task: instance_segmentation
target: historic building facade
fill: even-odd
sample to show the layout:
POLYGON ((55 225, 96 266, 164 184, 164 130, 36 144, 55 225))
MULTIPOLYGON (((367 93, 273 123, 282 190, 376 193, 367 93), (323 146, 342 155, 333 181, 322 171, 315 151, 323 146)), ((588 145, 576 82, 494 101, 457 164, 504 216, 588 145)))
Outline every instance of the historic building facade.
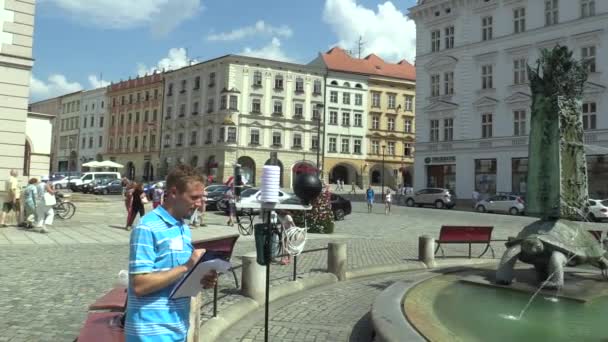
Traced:
POLYGON ((79 159, 79 144, 80 122, 80 115, 82 96, 82 90, 74 93, 65 95, 60 97, 61 105, 60 113, 55 121, 57 133, 57 142, 55 155, 57 164, 52 166, 52 170, 58 172, 80 172, 82 162, 79 159))
MULTIPOLYGON (((425 0, 410 9, 410 15, 417 23, 417 119, 414 185, 417 190, 428 186, 445 187, 455 190, 458 197, 469 198, 474 190, 484 194, 503 192, 526 193, 526 184, 531 95, 527 79, 526 65, 534 66, 542 48, 552 48, 558 44, 568 46, 574 53, 575 58, 589 61, 589 76, 585 89, 583 104, 583 120, 586 144, 608 147, 608 101, 605 96, 608 83, 608 34, 605 23, 608 19, 608 2, 588 0, 515 1, 507 0, 467 1, 425 0)), ((589 153, 588 160, 590 180, 589 190, 591 197, 608 197, 608 159, 606 155, 589 153)))
POLYGON ((4 180, 8 179, 10 169, 20 170, 19 175, 26 174, 28 162, 26 153, 31 150, 32 146, 26 135, 27 115, 31 71, 33 64, 32 53, 34 26, 35 0, 29 0, 0 1, 0 191, 4 190, 4 180))
POLYGON ((103 155, 104 159, 109 159, 123 165, 122 174, 130 179, 139 181, 144 180, 154 180, 160 177, 158 171, 160 165, 159 161, 161 122, 164 85, 163 76, 159 73, 119 82, 109 85, 106 90, 107 104, 107 115, 104 124, 107 128, 106 151, 103 155))
POLYGON ((94 160, 103 161, 103 154, 105 147, 106 117, 107 113, 106 98, 106 87, 96 89, 82 92, 82 99, 80 127, 80 142, 79 149, 80 161, 83 163, 94 160))
POLYGON ((61 97, 57 97, 29 104, 28 109, 28 118, 30 113, 37 114, 39 120, 44 117, 51 118, 51 139, 48 143, 50 147, 49 166, 49 170, 46 172, 56 170, 57 165, 56 161, 57 157, 59 137, 59 132, 58 128, 59 116, 62 110, 61 97))
POLYGON ((242 166, 242 172, 247 183, 260 185, 262 167, 269 162, 271 154, 276 153, 282 172, 281 185, 290 188, 295 174, 316 166, 319 136, 323 131, 318 122, 324 101, 323 84, 323 71, 315 67, 234 55, 229 55, 165 73, 165 101, 164 105, 161 162, 164 171, 179 163, 186 163, 199 168, 218 182, 225 181, 232 175, 235 162, 242 166))

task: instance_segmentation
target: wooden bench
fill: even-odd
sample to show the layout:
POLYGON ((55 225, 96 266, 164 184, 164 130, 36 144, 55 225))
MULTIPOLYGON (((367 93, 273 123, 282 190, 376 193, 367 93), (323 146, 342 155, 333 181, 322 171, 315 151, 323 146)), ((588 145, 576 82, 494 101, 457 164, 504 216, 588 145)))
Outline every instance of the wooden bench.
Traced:
MULTIPOLYGON (((206 239, 193 241, 192 244, 195 249, 199 249, 203 248, 224 260, 229 262, 233 252, 236 243, 240 235, 234 234, 235 235, 221 236, 219 237, 206 239)), ((230 269, 232 273, 235 281, 236 288, 239 288, 238 278, 233 268, 230 269)))
POLYGON ((445 254, 441 244, 469 244, 469 250, 468 257, 471 258, 471 248, 472 244, 486 244, 486 247, 482 254, 477 257, 481 258, 490 249, 494 258, 496 256, 490 243, 492 234, 493 226, 454 226, 442 225, 439 236, 436 242, 437 246, 435 252, 436 255, 440 248, 444 258, 445 254))
POLYGON ((78 342, 125 342, 124 330, 121 325, 122 313, 118 312, 94 312, 89 313, 77 339, 78 342))
POLYGON ((94 303, 89 306, 89 310, 102 310, 119 311, 121 312, 125 310, 127 299, 127 288, 122 286, 113 289, 101 297, 97 299, 94 303))

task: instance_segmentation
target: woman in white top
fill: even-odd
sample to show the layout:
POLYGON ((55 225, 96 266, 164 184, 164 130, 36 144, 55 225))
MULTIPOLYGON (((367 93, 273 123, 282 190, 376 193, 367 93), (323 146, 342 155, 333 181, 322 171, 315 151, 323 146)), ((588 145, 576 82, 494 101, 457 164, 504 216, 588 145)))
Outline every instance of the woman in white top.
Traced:
POLYGON ((392 195, 390 189, 388 189, 386 190, 385 199, 385 215, 389 215, 391 210, 392 195))

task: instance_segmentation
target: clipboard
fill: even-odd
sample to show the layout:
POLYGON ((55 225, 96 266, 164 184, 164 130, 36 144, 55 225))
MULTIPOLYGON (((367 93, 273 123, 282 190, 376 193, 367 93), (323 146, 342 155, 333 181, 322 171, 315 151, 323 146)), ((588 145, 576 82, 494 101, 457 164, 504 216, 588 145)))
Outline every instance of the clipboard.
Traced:
POLYGON ((210 271, 215 270, 218 274, 225 273, 232 267, 230 263, 214 255, 214 253, 207 251, 199 260, 195 266, 175 285, 170 294, 169 298, 173 299, 196 296, 202 289, 200 282, 201 278, 210 271))

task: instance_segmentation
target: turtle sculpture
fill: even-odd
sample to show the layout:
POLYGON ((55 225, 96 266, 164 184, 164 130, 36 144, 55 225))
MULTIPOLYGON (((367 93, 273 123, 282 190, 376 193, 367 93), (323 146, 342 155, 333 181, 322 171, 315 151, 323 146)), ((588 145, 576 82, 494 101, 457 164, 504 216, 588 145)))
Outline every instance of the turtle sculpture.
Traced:
POLYGON ((503 285, 510 285, 514 277, 514 267, 517 260, 534 265, 536 271, 540 281, 545 281, 544 287, 554 289, 563 287, 564 281, 564 266, 575 266, 583 264, 589 264, 601 269, 604 274, 608 268, 608 254, 596 239, 577 222, 562 220, 555 221, 537 221, 525 227, 515 239, 509 240, 506 244, 507 248, 501 260, 496 273, 496 283, 503 285))

